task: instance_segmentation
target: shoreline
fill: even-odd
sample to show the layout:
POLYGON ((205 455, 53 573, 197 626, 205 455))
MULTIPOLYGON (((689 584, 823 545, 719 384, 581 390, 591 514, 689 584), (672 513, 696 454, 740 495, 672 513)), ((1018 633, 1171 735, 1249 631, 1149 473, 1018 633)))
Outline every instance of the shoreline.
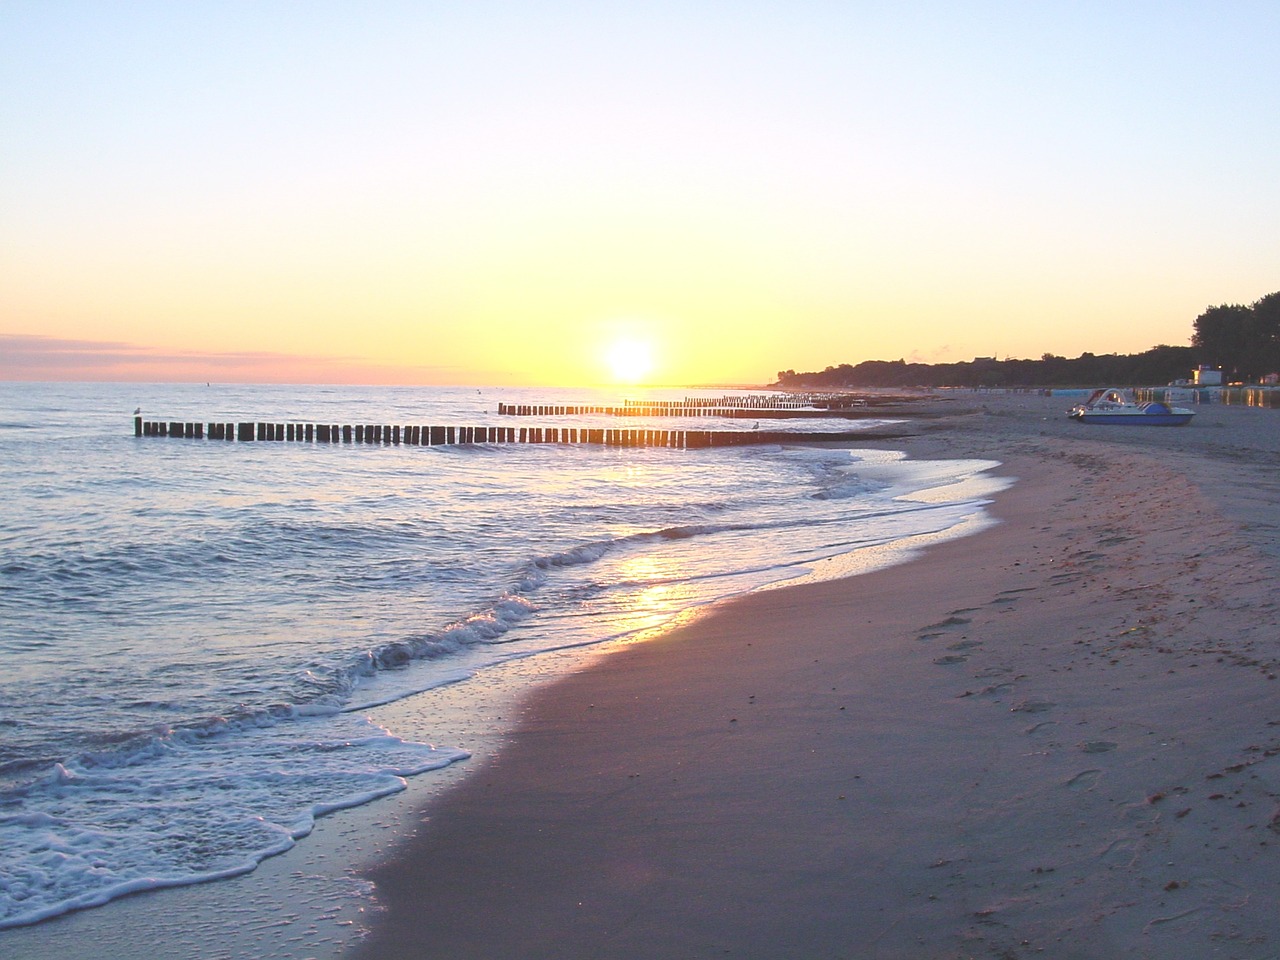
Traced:
POLYGON ((717 606, 693 623, 620 651, 534 693, 511 743, 417 815, 427 826, 368 873, 386 910, 354 957, 953 956, 1272 956, 1280 941, 1274 895, 1280 742, 1273 582, 1276 508, 1249 483, 1209 488, 1218 455, 1229 448, 1242 475, 1270 466, 1274 427, 1252 448, 1239 448, 1233 434, 1260 427, 1223 410, 1189 428, 1124 435, 1083 433, 1041 397, 979 398, 973 409, 891 445, 914 456, 993 456, 1020 482, 994 499, 998 526, 932 547, 905 565, 841 580, 754 593, 717 606), (1242 541, 1241 521, 1257 533, 1257 546, 1242 541))

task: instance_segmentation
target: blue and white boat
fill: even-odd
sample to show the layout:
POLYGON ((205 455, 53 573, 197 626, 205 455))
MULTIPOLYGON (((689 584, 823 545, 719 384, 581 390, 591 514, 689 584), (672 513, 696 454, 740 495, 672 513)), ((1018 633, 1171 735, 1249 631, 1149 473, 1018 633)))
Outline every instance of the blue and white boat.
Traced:
POLYGON ((1157 401, 1137 403, 1128 392, 1118 388, 1104 388, 1095 391, 1084 403, 1073 406, 1068 412, 1068 417, 1081 423, 1144 426, 1176 426, 1188 424, 1194 415, 1194 411, 1157 401))

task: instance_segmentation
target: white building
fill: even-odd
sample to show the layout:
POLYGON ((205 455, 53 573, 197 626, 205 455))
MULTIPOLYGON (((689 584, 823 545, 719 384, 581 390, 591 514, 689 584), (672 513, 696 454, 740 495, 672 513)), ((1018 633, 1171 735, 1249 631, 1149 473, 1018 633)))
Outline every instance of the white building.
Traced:
POLYGON ((1223 382, 1222 371, 1202 364, 1193 371, 1193 383, 1197 386, 1221 386, 1223 382))

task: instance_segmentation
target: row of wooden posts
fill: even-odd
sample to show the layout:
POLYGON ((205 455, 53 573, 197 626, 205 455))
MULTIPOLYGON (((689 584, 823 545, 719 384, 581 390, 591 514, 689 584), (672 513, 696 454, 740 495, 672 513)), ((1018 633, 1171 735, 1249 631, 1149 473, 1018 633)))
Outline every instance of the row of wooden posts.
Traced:
POLYGON ((690 408, 717 409, 749 408, 759 410, 775 410, 827 405, 839 401, 847 404, 865 402, 865 398, 839 395, 824 395, 820 396, 795 394, 783 395, 742 395, 713 398, 701 397, 686 397, 680 400, 663 400, 645 399, 641 400, 623 399, 624 407, 642 407, 651 409, 671 411, 690 408))
POLYGON ((624 405, 647 407, 658 409, 692 408, 747 408, 759 410, 776 410, 808 407, 821 408, 844 408, 864 406, 880 402, 897 402, 903 398, 890 395, 875 395, 852 393, 793 393, 784 395, 775 394, 724 396, 718 398, 690 397, 672 401, 647 399, 641 400, 624 399, 624 405))
POLYGON ((744 431, 617 429, 550 427, 438 426, 362 424, 347 425, 304 423, 146 421, 139 415, 135 419, 135 436, 246 442, 251 441, 310 443, 378 444, 439 446, 462 444, 591 444, 615 447, 668 447, 684 449, 821 440, 878 439, 867 431, 818 433, 750 430, 744 431))
POLYGON ((849 408, 821 409, 803 406, 787 407, 698 407, 677 405, 663 406, 651 406, 628 401, 624 406, 531 405, 498 403, 498 415, 526 417, 580 416, 649 417, 710 417, 734 419, 784 419, 799 418, 848 417, 860 415, 849 408))

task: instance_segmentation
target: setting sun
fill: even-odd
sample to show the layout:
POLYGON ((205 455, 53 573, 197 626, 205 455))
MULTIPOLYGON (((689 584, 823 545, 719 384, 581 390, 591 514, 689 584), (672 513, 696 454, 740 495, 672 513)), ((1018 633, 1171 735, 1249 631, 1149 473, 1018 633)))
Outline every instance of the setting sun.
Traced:
POLYGON ((637 384, 643 382, 654 369, 654 355, 651 343, 633 338, 617 340, 607 347, 605 354, 605 362, 613 382, 625 384, 637 384))

